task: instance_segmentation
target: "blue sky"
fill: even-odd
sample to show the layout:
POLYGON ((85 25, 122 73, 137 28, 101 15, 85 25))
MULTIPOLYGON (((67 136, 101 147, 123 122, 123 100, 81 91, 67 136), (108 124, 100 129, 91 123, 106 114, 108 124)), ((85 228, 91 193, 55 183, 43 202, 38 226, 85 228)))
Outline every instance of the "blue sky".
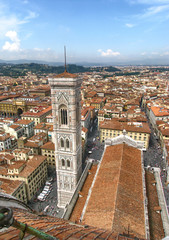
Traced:
POLYGON ((69 63, 82 62, 124 63, 135 62, 163 64, 169 64, 169 0, 0 0, 0 59, 10 60, 13 59, 28 59, 52 61, 58 62, 63 61, 63 50, 65 44, 67 49, 67 60, 69 63))

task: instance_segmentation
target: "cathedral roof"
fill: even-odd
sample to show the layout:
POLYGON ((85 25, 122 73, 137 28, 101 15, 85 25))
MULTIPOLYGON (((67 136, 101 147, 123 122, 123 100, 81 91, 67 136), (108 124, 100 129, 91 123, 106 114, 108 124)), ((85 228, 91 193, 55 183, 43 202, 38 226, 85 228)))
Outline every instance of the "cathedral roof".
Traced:
MULTIPOLYGON (((135 239, 134 236, 128 236, 121 234, 115 233, 111 231, 107 231, 103 229, 99 229, 99 228, 74 224, 63 219, 61 219, 45 215, 37 215, 36 213, 26 210, 18 208, 13 208, 13 217, 18 221, 22 223, 26 223, 27 228, 27 230, 29 226, 34 228, 36 232, 40 231, 40 235, 43 237, 43 233, 45 233, 53 237, 49 238, 43 238, 44 239, 54 239, 58 240, 65 239, 71 240, 84 239, 88 239, 92 240, 96 239, 123 240, 130 240, 135 239)), ((0 234, 0 239, 12 240, 19 239, 19 235, 21 231, 21 230, 15 228, 11 226, 12 227, 1 229, 0 234)), ((24 239, 43 239, 39 238, 32 235, 26 230, 25 234, 24 239)), ((136 239, 140 240, 142 239, 138 238, 136 239)))
POLYGON ((142 176, 142 172, 141 151, 135 148, 123 143, 118 145, 112 146, 108 146, 105 151, 98 173, 92 188, 91 194, 89 199, 86 203, 86 209, 81 223, 101 228, 106 229, 110 231, 113 230, 116 232, 122 232, 129 227, 131 232, 136 236, 144 239, 146 235, 145 228, 144 202, 142 176))

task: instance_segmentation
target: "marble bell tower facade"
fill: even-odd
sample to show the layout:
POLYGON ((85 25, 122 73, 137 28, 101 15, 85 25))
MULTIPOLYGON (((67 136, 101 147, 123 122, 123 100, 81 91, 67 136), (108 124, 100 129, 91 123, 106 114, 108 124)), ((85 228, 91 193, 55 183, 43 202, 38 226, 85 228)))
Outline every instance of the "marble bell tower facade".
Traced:
POLYGON ((55 149, 56 174, 57 178, 57 184, 58 206, 64 208, 71 198, 76 187, 82 172, 82 158, 81 135, 81 91, 80 91, 82 80, 74 74, 68 73, 65 69, 65 72, 49 78, 49 82, 51 87, 52 109, 53 119, 54 124, 53 125, 55 149))

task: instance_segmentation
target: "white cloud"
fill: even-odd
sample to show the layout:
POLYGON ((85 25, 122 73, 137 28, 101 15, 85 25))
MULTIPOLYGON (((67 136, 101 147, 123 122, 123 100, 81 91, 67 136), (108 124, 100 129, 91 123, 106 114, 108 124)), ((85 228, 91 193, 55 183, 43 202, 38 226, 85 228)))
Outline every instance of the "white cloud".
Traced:
POLYGON ((30 2, 27 0, 23 0, 22 4, 23 3, 24 4, 28 4, 30 2))
POLYGON ((22 20, 25 21, 25 22, 31 19, 32 19, 36 18, 40 15, 35 12, 31 11, 29 11, 27 16, 22 20))
POLYGON ((161 56, 168 56, 169 54, 168 50, 166 53, 165 51, 162 55, 161 53, 161 56))
POLYGON ((19 40, 17 34, 17 32, 15 31, 8 31, 5 36, 10 38, 11 42, 12 41, 18 42, 19 40))
MULTIPOLYGON (((29 11, 29 8, 24 6, 24 10, 22 12, 22 7, 21 10, 17 12, 13 10, 14 11, 10 11, 10 8, 7 2, 5 1, 0 0, 0 38, 3 38, 6 32, 12 29, 16 31, 20 30, 20 26, 29 22, 33 19, 37 18, 39 15, 37 12, 33 11, 29 11)), ((20 3, 24 4, 29 3, 27 0, 23 1, 20 3)))
POLYGON ((6 41, 2 48, 3 50, 12 51, 19 51, 20 49, 20 41, 17 35, 17 32, 15 31, 9 31, 5 34, 6 38, 7 36, 11 41, 12 42, 6 41))
POLYGON ((97 51, 101 53, 101 56, 107 57, 108 56, 118 56, 121 54, 118 52, 114 52, 110 49, 108 49, 105 51, 104 51, 101 49, 100 49, 97 51))
POLYGON ((144 4, 151 5, 154 4, 152 5, 157 4, 168 4, 168 0, 129 0, 129 3, 134 4, 144 4))
POLYGON ((154 55, 158 55, 160 53, 156 52, 153 52, 150 54, 154 55))
POLYGON ((131 28, 135 26, 134 24, 126 23, 125 26, 129 28, 131 28))
POLYGON ((169 10, 169 5, 163 5, 159 6, 153 6, 149 8, 147 8, 145 12, 142 16, 143 18, 148 17, 155 15, 159 13, 161 13, 167 10, 169 10))
POLYGON ((0 53, 1 59, 6 60, 27 59, 30 60, 36 60, 53 61, 58 61, 58 59, 59 59, 57 54, 54 50, 48 49, 40 49, 36 48, 34 49, 20 49, 20 51, 8 51, 0 50, 0 53))
POLYGON ((148 54, 146 52, 142 52, 141 55, 144 56, 148 54))

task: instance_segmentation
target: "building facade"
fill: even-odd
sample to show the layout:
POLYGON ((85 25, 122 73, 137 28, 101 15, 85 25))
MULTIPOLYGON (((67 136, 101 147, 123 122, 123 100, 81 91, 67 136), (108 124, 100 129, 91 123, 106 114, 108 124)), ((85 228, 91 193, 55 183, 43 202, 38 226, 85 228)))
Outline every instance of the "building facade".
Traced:
POLYGON ((66 70, 65 72, 56 76, 49 78, 49 82, 51 86, 52 105, 54 138, 55 148, 56 171, 57 177, 58 206, 64 208, 69 201, 77 185, 80 176, 82 171, 82 161, 81 138, 81 98, 80 89, 82 81, 77 75, 68 73, 66 70))
POLYGON ((144 146, 144 150, 148 149, 149 145, 150 134, 150 130, 148 124, 148 123, 129 122, 120 122, 111 120, 107 121, 106 120, 100 123, 100 141, 103 142, 107 139, 114 138, 121 135, 125 129, 127 135, 139 143, 143 143, 144 146))

